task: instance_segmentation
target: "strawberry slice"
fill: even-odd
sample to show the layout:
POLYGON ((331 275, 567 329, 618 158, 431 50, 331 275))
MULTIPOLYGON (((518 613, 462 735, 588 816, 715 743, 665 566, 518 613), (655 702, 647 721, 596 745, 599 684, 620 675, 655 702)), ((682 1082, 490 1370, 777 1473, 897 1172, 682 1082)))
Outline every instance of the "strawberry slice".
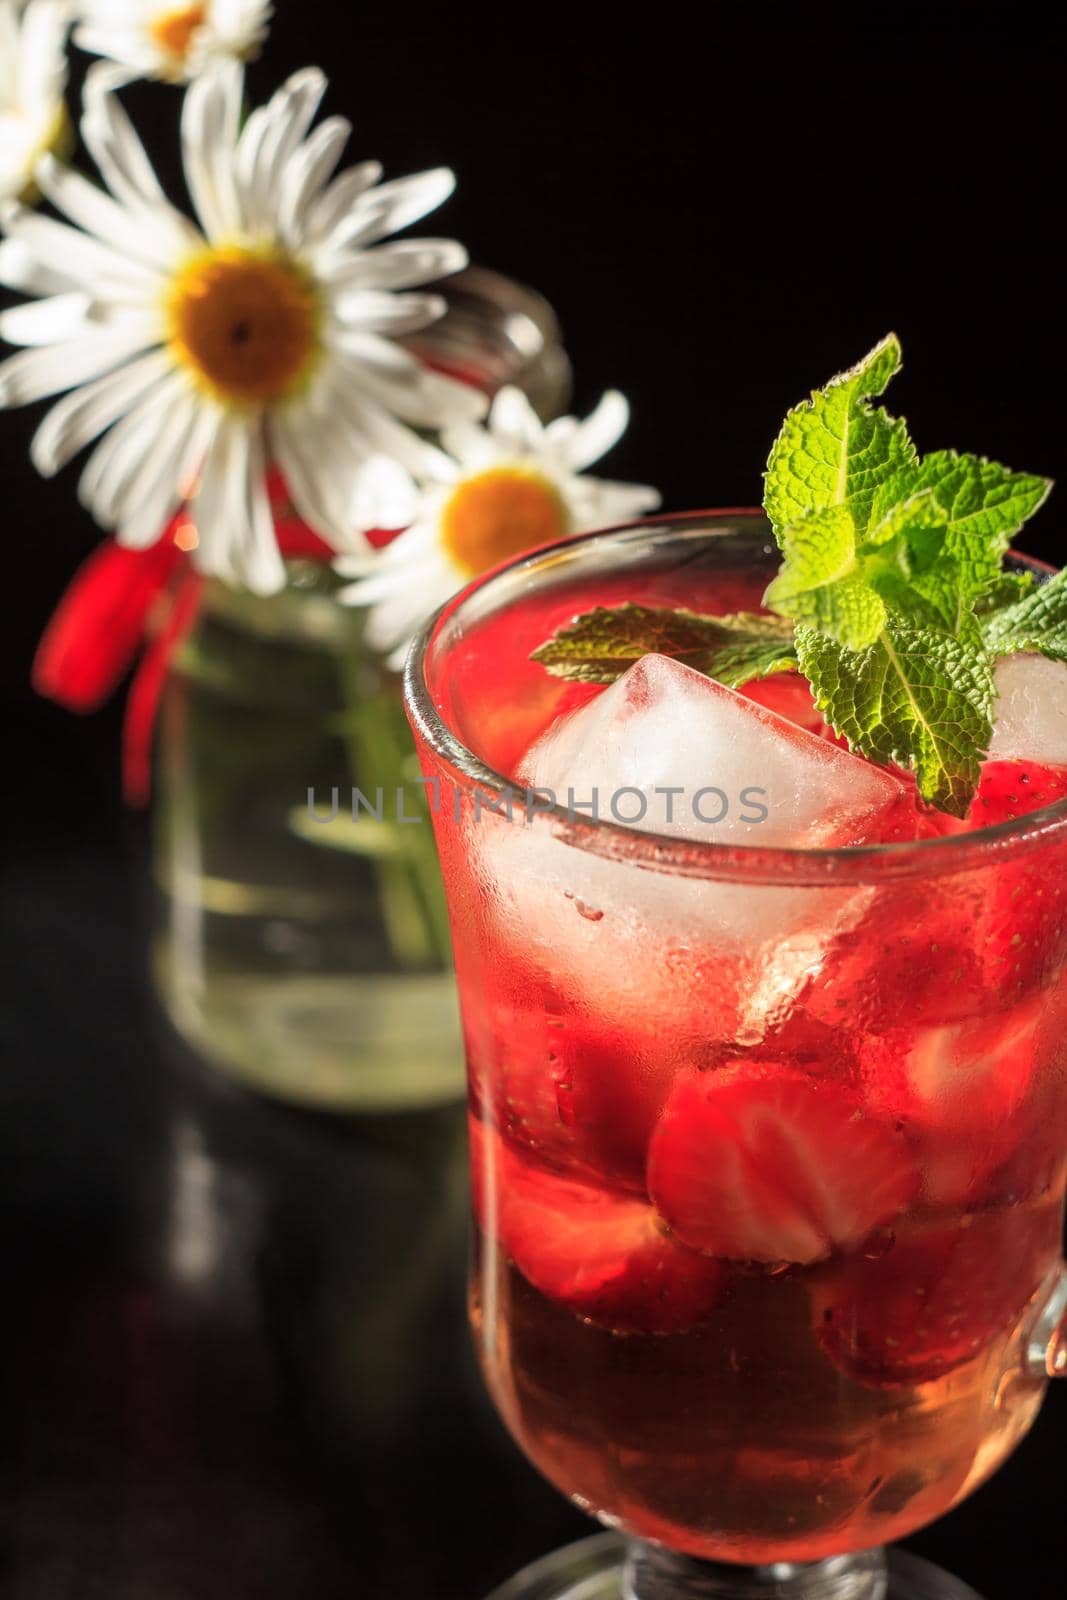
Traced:
POLYGON ((940 1220, 902 1230, 889 1250, 878 1259, 860 1259, 813 1275, 813 1302, 818 1340, 837 1368, 869 1385, 919 1384, 934 1380, 980 1355, 991 1341, 1012 1327, 1059 1257, 1059 1208, 1047 1203, 1036 1209, 1022 1206, 970 1214, 948 1223, 940 1220))
POLYGON ((626 1197, 530 1165, 474 1115, 469 1119, 474 1210, 484 1235, 496 1239, 526 1279, 546 1296, 588 1320, 617 1332, 674 1333, 686 1331, 706 1319, 722 1296, 730 1278, 728 1268, 685 1248, 666 1233, 647 1201, 626 1197))
POLYGON ((1008 1160, 1024 1132, 1024 1118, 1036 1073, 1043 1068, 1042 1023, 1047 1008, 1046 996, 1040 993, 1013 1009, 963 1023, 870 1037, 860 1046, 865 1105, 884 1118, 899 1120, 917 1152, 922 1173, 922 1197, 927 1206, 971 1206, 979 1200, 984 1182, 1008 1160))
POLYGON ((1067 767, 1046 765, 1026 760, 987 761, 983 766, 978 789, 967 817, 968 829, 984 828, 1014 819, 1055 803, 1067 797, 1067 767))
POLYGON ((477 1098, 508 1143, 548 1166, 619 1185, 644 1195, 647 1145, 669 1088, 672 1061, 662 1042, 599 1019, 595 1022, 572 1011, 497 1004, 478 1026, 468 1025, 468 1051, 477 1098))
POLYGON ((795 1009, 809 1020, 858 1032, 882 1034, 899 1028, 903 1017, 916 1026, 964 1021, 981 1009, 986 999, 981 964, 976 946, 974 894, 953 879, 944 879, 935 898, 927 883, 907 880, 879 887, 863 920, 837 940, 798 997, 795 1009))
MULTIPOLYGON (((882 1035, 900 1028, 902 1017, 915 1026, 948 1026, 989 1011, 991 996, 999 1006, 1009 1006, 1051 982, 1067 957, 1067 846, 1049 845, 1014 859, 1010 857, 939 878, 935 895, 925 881, 905 880, 880 887, 862 922, 838 940, 797 999, 797 1009, 813 1021, 882 1035)), ((907 817, 899 811, 889 813, 883 842, 953 835, 1005 821, 1067 796, 1067 769, 1014 761, 987 763, 965 824, 916 805, 913 779, 898 773, 909 787, 915 831, 909 835, 907 817)))
POLYGON ((773 1063, 749 1064, 715 1072, 690 1071, 677 1079, 650 1146, 648 1176, 650 1197, 677 1236, 691 1246, 722 1258, 808 1264, 860 1243, 877 1227, 892 1220, 908 1205, 918 1189, 918 1173, 904 1139, 890 1126, 865 1115, 858 1097, 837 1082, 811 1079, 773 1063))
MULTIPOLYGON (((984 984, 1004 1000, 1016 999, 1047 983, 1067 957, 1067 846, 1052 843, 1014 859, 994 863, 986 870, 983 887, 985 907, 979 930, 984 984)), ((1067 797, 1067 769, 1025 761, 986 762, 967 820, 969 829, 987 827, 1023 816, 1067 797)))

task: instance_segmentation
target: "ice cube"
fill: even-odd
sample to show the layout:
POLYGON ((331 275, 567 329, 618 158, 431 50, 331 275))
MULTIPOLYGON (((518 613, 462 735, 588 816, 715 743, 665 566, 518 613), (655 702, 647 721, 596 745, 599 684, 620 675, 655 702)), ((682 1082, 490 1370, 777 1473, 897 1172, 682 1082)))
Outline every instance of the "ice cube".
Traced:
POLYGON ((600 815, 647 830, 723 843, 824 845, 858 843, 871 836, 872 826, 901 796, 901 786, 892 776, 676 661, 652 653, 644 657, 597 698, 550 729, 531 750, 519 773, 527 783, 552 790, 564 805, 570 789, 579 805, 590 802, 595 789, 600 815))
POLYGON ((1015 654, 1001 659, 996 668, 995 680, 998 693, 990 758, 998 760, 1022 759, 1051 764, 1067 764, 1067 666, 1037 655, 1015 654))
MULTIPOLYGON (((513 823, 485 815, 470 822, 470 844, 492 916, 521 959, 547 972, 590 1010, 641 1018, 648 1029, 692 1021, 695 1041, 735 1036, 753 1043, 769 1013, 785 1005, 837 934, 859 921, 871 891, 853 887, 799 888, 689 878, 609 860, 564 842, 550 820, 524 826, 520 807, 513 823)), ((660 833, 739 844, 843 845, 876 837, 880 822, 902 797, 896 779, 676 662, 648 655, 601 695, 549 730, 531 750, 519 774, 524 782, 554 791, 560 804, 597 802, 601 818, 615 817, 660 833)))

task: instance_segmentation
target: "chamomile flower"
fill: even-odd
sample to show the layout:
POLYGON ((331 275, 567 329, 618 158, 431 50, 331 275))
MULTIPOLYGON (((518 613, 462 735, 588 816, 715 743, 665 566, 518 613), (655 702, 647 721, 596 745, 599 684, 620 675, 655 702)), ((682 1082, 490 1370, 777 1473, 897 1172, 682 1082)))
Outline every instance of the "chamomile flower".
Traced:
POLYGON ((32 190, 35 165, 42 154, 58 144, 67 126, 64 96, 67 75, 66 40, 70 18, 63 0, 0 0, 0 204, 27 196, 32 190))
POLYGON ((221 56, 247 60, 257 55, 266 35, 272 9, 267 0, 195 0, 192 4, 178 0, 82 0, 78 7, 79 22, 73 40, 83 50, 119 64, 126 76, 188 82, 221 56))
POLYGON ((419 486, 393 469, 389 525, 406 527, 372 563, 365 558, 337 560, 336 571, 359 579, 338 592, 343 603, 369 607, 366 632, 371 647, 391 652, 390 664, 400 665, 413 632, 447 599, 480 572, 527 549, 575 533, 622 522, 657 506, 661 496, 651 487, 602 480, 581 475, 619 440, 629 421, 629 408, 622 394, 609 390, 585 421, 563 416, 544 427, 521 390, 506 387, 497 395, 485 426, 467 422, 447 427, 442 434, 443 451, 435 452, 419 486))
POLYGON ((316 68, 299 72, 241 126, 243 69, 230 61, 199 77, 186 92, 182 122, 184 168, 198 223, 169 204, 118 98, 97 79, 87 90, 82 135, 111 193, 47 158, 36 171, 41 190, 75 226, 17 208, 3 219, 8 239, 0 248, 0 280, 49 297, 0 314, 0 337, 28 347, 0 365, 0 406, 20 405, 72 390, 47 413, 30 448, 37 470, 51 476, 101 434, 80 481, 80 498, 100 523, 130 547, 150 546, 184 502, 195 531, 198 568, 266 594, 285 582, 265 483, 270 464, 281 470, 297 512, 336 550, 353 551, 364 544, 351 514, 368 464, 385 455, 420 473, 436 455, 416 431, 480 416, 485 400, 470 387, 425 369, 395 338, 433 322, 446 308, 440 295, 409 290, 463 267, 464 249, 445 239, 380 242, 434 208, 452 192, 454 176, 443 168, 379 185, 380 166, 370 160, 331 177, 350 130, 338 116, 308 132, 327 82, 316 68))

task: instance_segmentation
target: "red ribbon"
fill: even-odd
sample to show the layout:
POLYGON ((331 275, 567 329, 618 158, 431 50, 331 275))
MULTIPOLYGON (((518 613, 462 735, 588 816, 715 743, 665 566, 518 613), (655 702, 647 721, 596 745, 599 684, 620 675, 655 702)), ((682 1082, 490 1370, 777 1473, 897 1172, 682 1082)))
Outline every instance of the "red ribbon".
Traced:
MULTIPOLYGON (((187 555, 193 529, 186 512, 177 515, 157 542, 145 550, 130 550, 109 538, 78 569, 45 628, 34 659, 31 679, 37 692, 73 711, 85 713, 96 709, 119 684, 144 649, 128 695, 123 734, 123 790, 128 803, 143 807, 150 794, 151 752, 155 719, 171 661, 196 619, 203 583, 187 555)), ((268 479, 279 549, 286 558, 330 561, 335 552, 296 515, 280 475, 273 471, 268 479)), ((376 530, 369 538, 376 547, 387 543, 396 533, 376 530)))

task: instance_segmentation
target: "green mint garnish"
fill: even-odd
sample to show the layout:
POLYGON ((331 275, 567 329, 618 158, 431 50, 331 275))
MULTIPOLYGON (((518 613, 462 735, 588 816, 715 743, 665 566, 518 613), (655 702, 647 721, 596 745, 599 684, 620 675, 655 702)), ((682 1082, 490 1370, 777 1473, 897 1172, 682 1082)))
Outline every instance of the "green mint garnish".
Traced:
POLYGON ((786 619, 749 613, 712 617, 678 609, 624 604, 615 609, 597 608, 582 615, 533 652, 532 659, 539 661, 552 674, 581 682, 610 683, 650 651, 669 656, 733 688, 777 671, 798 669, 791 624, 786 619))
POLYGON ((890 616, 878 640, 859 653, 808 627, 797 628, 797 644, 801 670, 808 677, 815 701, 837 733, 872 761, 914 768, 920 793, 940 809, 962 817, 967 812, 979 778, 981 761, 990 741, 995 694, 991 660, 973 629, 960 637, 935 628, 916 627, 890 616))
POLYGON ((1014 605, 1034 592, 1036 584, 1035 576, 1029 571, 1002 572, 992 584, 988 586, 978 598, 976 604, 976 614, 982 618, 1014 605))
POLYGON ((1067 662, 1067 572, 1060 572, 1056 577, 1004 609, 994 610, 984 621, 985 642, 990 651, 998 656, 1020 652, 1038 653, 1061 662, 1067 662))
POLYGON ((579 618, 533 653, 552 673, 584 681, 608 682, 649 650, 672 655, 730 686, 796 666, 809 680, 816 703, 833 729, 869 760, 912 769, 922 797, 953 815, 966 815, 991 738, 996 656, 1026 649, 1067 661, 1067 589, 1060 578, 1038 589, 1028 577, 1004 573, 1002 563, 1012 538, 1049 494, 1049 480, 1012 471, 984 458, 943 450, 920 458, 904 423, 876 403, 901 365, 900 342, 890 334, 868 356, 789 412, 769 457, 763 502, 784 560, 763 601, 773 615, 711 618, 684 611, 631 606, 597 610, 579 618))

